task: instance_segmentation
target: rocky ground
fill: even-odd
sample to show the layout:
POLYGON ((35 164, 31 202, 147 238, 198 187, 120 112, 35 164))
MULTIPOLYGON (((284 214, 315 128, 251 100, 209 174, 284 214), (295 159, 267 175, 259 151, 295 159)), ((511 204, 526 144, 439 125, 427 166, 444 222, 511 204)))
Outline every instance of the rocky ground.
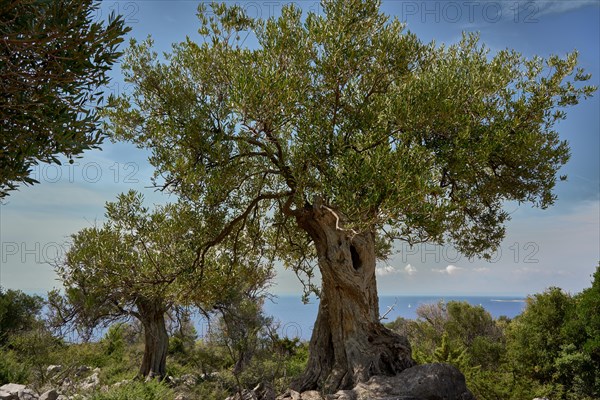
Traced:
MULTIPOLYGON (((390 377, 378 376, 371 378, 368 382, 359 384, 351 390, 341 390, 334 394, 324 395, 317 391, 308 391, 301 393, 291 390, 279 396, 271 387, 261 384, 251 390, 245 390, 224 400, 476 400, 467 388, 462 374, 453 366, 437 363, 421 365, 410 368, 395 376, 390 377)), ((98 390, 107 390, 111 387, 102 384, 100 380, 100 370, 81 367, 70 377, 61 377, 61 366, 48 366, 48 373, 60 378, 51 381, 60 383, 53 387, 45 386, 41 393, 23 385, 10 383, 0 387, 0 400, 86 400, 91 392, 98 390)), ((184 393, 185 389, 195 384, 199 378, 190 374, 178 378, 168 377, 178 393, 175 400, 197 400, 184 393)), ((129 381, 114 383, 112 386, 126 385, 129 381)))

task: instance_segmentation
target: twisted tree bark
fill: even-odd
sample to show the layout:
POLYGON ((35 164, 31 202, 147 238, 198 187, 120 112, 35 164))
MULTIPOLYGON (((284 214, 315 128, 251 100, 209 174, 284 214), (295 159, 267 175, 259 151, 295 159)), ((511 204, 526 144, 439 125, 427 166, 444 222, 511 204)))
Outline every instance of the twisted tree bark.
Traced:
POLYGON ((371 232, 356 233, 341 229, 339 216, 329 208, 316 205, 297 216, 298 223, 311 237, 315 243, 322 280, 319 310, 310 343, 308 365, 302 377, 291 385, 297 391, 318 389, 331 393, 341 389, 348 389, 360 382, 364 382, 374 375, 394 375, 415 364, 411 357, 411 349, 407 339, 384 327, 379 321, 379 308, 375 272, 376 263, 375 244, 375 234, 371 232))

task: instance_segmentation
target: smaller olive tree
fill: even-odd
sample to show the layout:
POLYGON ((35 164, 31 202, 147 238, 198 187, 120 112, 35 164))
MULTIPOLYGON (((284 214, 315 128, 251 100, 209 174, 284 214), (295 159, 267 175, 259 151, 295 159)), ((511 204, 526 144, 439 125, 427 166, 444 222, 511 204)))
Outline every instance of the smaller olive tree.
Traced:
POLYGON ((214 220, 204 220, 193 205, 180 203, 158 206, 151 212, 143 204, 143 196, 133 190, 119 196, 116 202, 107 202, 106 207, 107 221, 100 227, 85 228, 72 236, 72 244, 64 259, 55 268, 65 288, 64 296, 55 290, 48 295, 56 323, 74 327, 88 335, 96 326, 132 317, 140 321, 144 329, 145 348, 139 375, 145 377, 165 377, 169 340, 165 317, 171 312, 183 307, 197 307, 208 317, 217 306, 231 298, 242 282, 249 287, 263 287, 271 276, 273 256, 261 250, 261 236, 257 228, 248 227, 249 231, 238 235, 207 252, 198 253, 198 241, 203 240, 214 227, 214 220))
POLYGON ((178 297, 178 290, 181 286, 180 279, 183 270, 193 264, 196 255, 191 249, 194 214, 191 210, 178 205, 159 206, 152 212, 143 206, 143 196, 133 191, 119 195, 117 202, 106 203, 107 222, 100 227, 86 228, 73 235, 71 247, 56 268, 65 289, 63 297, 56 290, 50 293, 49 298, 55 321, 62 323, 68 322, 81 331, 89 333, 100 324, 106 324, 128 317, 133 317, 140 321, 144 329, 145 348, 141 367, 139 372, 140 376, 163 377, 165 373, 168 339, 165 318, 167 312, 184 304, 178 297))

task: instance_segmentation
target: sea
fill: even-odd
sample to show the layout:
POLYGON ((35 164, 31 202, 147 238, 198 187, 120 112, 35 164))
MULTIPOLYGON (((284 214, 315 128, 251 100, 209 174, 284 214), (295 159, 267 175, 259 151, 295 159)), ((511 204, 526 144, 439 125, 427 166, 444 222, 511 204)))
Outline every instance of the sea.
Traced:
MULTIPOLYGON (((379 296, 380 316, 385 315, 384 323, 393 321, 400 317, 408 319, 416 319, 416 309, 423 304, 435 304, 441 301, 445 302, 454 301, 465 301, 474 306, 481 306, 489 312, 494 319, 504 315, 511 319, 522 313, 525 307, 525 297, 490 296, 379 296)), ((309 341, 318 310, 318 299, 313 299, 307 304, 303 303, 300 295, 275 296, 265 301, 264 308, 264 313, 268 316, 272 317, 275 323, 276 330, 280 337, 297 338, 309 341)), ((208 332, 210 325, 202 320, 196 320, 196 327, 199 337, 203 337, 208 332)))

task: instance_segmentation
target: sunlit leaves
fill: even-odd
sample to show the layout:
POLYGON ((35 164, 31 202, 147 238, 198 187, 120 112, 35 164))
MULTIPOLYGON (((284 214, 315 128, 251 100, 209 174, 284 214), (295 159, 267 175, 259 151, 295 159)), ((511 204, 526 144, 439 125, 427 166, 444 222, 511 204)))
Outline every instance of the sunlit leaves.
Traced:
POLYGON ((480 43, 477 35, 466 35, 457 43, 447 46, 422 43, 397 20, 380 13, 378 1, 324 1, 322 14, 304 13, 292 4, 283 8, 280 16, 258 21, 247 17, 238 6, 213 5, 211 14, 203 4, 199 9, 202 43, 182 42, 161 60, 152 50, 152 41, 131 45, 124 67, 127 80, 135 85, 132 96, 116 100, 109 113, 114 137, 129 140, 152 151, 151 160, 166 187, 181 195, 214 221, 216 239, 220 242, 252 225, 260 227, 266 252, 311 274, 311 245, 295 224, 293 216, 318 200, 342 215, 344 230, 378 231, 385 240, 452 242, 467 255, 488 254, 500 243, 508 215, 501 209, 504 201, 528 202, 545 208, 555 201, 553 190, 558 169, 569 159, 568 145, 554 129, 555 123, 566 116, 564 108, 595 92, 595 88, 579 83, 590 77, 576 67, 576 53, 561 57, 527 59, 512 50, 492 52, 480 43))
POLYGON ((98 148, 105 134, 98 130, 99 124, 98 108, 104 101, 103 87, 109 83, 108 72, 121 54, 117 48, 130 28, 125 27, 123 17, 111 15, 107 23, 93 21, 95 12, 100 5, 92 0, 76 0, 44 1, 18 0, 0 4, 0 35, 2 42, 0 49, 0 68, 2 105, 0 109, 0 124, 3 133, 0 137, 0 198, 5 196, 20 183, 31 184, 38 182, 30 176, 32 168, 39 162, 60 164, 59 155, 65 155, 70 159, 89 149, 98 148))

